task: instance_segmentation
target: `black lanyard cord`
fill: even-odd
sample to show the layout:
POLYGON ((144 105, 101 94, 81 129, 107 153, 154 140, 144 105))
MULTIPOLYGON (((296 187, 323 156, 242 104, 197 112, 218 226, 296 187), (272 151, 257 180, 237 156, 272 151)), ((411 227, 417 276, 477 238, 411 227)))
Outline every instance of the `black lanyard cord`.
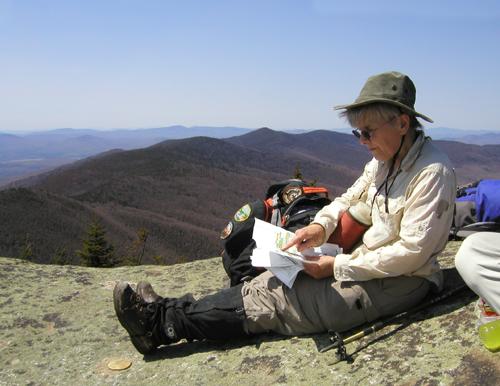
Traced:
POLYGON ((396 162, 398 156, 404 143, 405 135, 403 135, 398 149, 394 156, 392 158, 392 162, 387 175, 382 184, 378 187, 376 192, 372 200, 370 215, 371 215, 376 198, 380 193, 383 187, 384 188, 385 196, 385 209, 386 213, 389 213, 388 206, 388 196, 391 189, 394 183, 396 178, 401 171, 401 162, 399 163, 398 168, 390 185, 388 185, 388 181, 392 174, 394 170, 394 166, 396 162))

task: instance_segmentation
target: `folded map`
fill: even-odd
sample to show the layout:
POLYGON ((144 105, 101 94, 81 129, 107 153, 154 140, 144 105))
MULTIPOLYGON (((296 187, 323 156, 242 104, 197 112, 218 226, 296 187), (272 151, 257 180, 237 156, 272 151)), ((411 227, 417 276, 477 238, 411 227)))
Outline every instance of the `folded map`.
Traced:
POLYGON ((299 253, 295 246, 286 251, 281 250, 294 235, 294 233, 261 220, 255 218, 255 223, 252 236, 256 243, 256 247, 253 251, 251 258, 253 266, 266 268, 282 281, 286 285, 291 288, 299 272, 303 269, 303 264, 308 261, 304 256, 317 256, 326 255, 335 256, 343 251, 338 245, 334 244, 326 243, 318 247, 309 248, 299 253))

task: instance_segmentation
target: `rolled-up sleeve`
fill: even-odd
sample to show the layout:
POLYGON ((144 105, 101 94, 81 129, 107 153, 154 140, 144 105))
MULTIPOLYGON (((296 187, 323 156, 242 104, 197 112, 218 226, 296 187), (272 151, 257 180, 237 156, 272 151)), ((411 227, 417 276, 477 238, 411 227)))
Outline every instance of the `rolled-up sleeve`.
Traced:
POLYGON ((328 239, 335 229, 341 216, 355 201, 359 201, 365 196, 372 181, 376 162, 374 158, 373 160, 366 164, 363 173, 349 189, 345 193, 338 197, 331 203, 320 210, 316 215, 313 222, 322 226, 325 230, 325 235, 323 243, 328 239))
POLYGON ((407 190, 404 202, 404 209, 400 224, 399 232, 391 243, 372 250, 364 246, 358 248, 351 254, 341 254, 336 256, 334 268, 334 275, 337 280, 348 281, 363 281, 379 278, 407 275, 428 276, 439 270, 435 255, 443 248, 447 241, 453 214, 453 207, 456 189, 454 171, 435 163, 424 169, 414 177, 407 190))

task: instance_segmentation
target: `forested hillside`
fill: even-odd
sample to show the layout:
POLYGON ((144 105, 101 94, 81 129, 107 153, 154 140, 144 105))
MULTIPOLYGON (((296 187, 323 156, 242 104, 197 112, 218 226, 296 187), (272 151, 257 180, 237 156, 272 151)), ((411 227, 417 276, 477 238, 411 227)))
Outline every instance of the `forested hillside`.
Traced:
MULTIPOLYGON (((108 152, 18 183, 17 187, 0 191, 0 255, 29 258, 44 262, 64 259, 78 264, 77 251, 82 249, 82 244, 91 223, 98 222, 106 233, 106 240, 115 247, 115 255, 134 259, 141 252, 142 262, 170 263, 201 259, 221 254, 219 233, 236 210, 247 202, 263 198, 269 184, 293 177, 299 170, 305 180, 328 187, 333 197, 343 192, 360 174, 370 155, 353 136, 327 131, 318 131, 300 134, 289 134, 264 128, 244 135, 224 140, 206 137, 198 137, 166 141, 144 149, 108 152), (141 243, 141 234, 147 236, 141 243)), ((448 153, 456 167, 459 182, 463 183, 484 177, 500 177, 500 145, 482 146, 436 141, 437 145, 448 153)))

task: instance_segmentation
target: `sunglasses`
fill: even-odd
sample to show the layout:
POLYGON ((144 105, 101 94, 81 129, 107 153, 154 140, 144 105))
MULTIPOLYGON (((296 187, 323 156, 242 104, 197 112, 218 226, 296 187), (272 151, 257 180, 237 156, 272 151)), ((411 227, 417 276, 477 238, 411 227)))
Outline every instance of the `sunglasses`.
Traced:
POLYGON ((355 129, 351 131, 355 137, 359 139, 362 137, 365 140, 369 141, 372 139, 374 130, 367 130, 355 129))
MULTIPOLYGON (((361 129, 357 128, 353 130, 352 131, 352 132, 356 138, 360 139, 361 137, 365 140, 369 141, 373 138, 374 132, 379 128, 375 128, 371 130, 361 129)), ((384 125, 391 123, 397 116, 398 115, 394 116, 384 123, 384 125)))

